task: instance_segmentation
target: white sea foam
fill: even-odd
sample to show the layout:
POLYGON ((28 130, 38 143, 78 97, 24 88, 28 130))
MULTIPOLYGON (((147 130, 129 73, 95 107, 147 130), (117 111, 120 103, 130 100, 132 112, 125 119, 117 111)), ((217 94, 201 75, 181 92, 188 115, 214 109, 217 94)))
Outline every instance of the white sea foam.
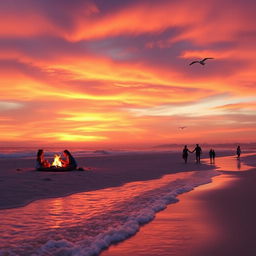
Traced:
POLYGON ((37 201, 23 208, 22 211, 13 210, 7 210, 0 215, 4 230, 0 230, 1 233, 5 232, 5 238, 0 238, 0 249, 2 245, 1 256, 6 255, 17 255, 21 256, 25 255, 44 256, 48 255, 55 256, 89 256, 96 255, 113 244, 124 240, 138 232, 140 226, 153 220, 156 213, 166 208, 168 204, 178 202, 177 196, 182 193, 187 192, 202 184, 210 182, 212 177, 218 174, 214 171, 195 171, 166 175, 160 179, 128 183, 120 187, 116 187, 95 191, 77 194, 61 199, 52 199, 37 201), (15 226, 14 219, 19 219, 22 224, 20 227, 15 226))
POLYGON ((157 199, 153 201, 153 203, 146 207, 139 210, 140 211, 131 212, 131 216, 127 216, 127 220, 125 222, 114 228, 110 228, 94 237, 95 238, 86 239, 77 243, 73 243, 69 241, 65 240, 58 240, 60 241, 51 240, 42 246, 38 251, 36 255, 51 255, 58 256, 56 255, 79 256, 91 256, 99 254, 103 250, 107 248, 112 244, 117 243, 124 240, 138 232, 141 225, 145 224, 149 222, 154 219, 156 213, 166 208, 168 204, 174 203, 179 201, 177 197, 180 194, 193 190, 197 186, 210 182, 212 176, 216 175, 216 172, 210 171, 203 178, 202 176, 197 180, 190 181, 188 185, 183 184, 184 180, 179 180, 181 186, 178 185, 176 189, 173 190, 170 188, 169 192, 163 195, 159 196, 155 195, 157 199))

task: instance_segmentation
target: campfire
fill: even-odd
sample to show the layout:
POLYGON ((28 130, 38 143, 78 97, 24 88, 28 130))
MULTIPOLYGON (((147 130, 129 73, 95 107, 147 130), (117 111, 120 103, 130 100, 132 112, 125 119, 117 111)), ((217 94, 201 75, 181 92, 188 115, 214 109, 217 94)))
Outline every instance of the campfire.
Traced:
POLYGON ((61 157, 61 155, 59 155, 55 154, 53 164, 52 162, 52 166, 57 167, 55 168, 62 167, 62 164, 60 159, 61 157))

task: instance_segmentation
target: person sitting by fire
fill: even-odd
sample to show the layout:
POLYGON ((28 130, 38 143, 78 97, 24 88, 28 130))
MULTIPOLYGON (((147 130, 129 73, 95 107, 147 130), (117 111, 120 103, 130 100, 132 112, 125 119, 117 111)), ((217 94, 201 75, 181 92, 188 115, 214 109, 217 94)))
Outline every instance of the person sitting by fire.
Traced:
POLYGON ((49 162, 44 157, 44 151, 41 149, 39 149, 37 153, 36 165, 36 169, 41 170, 39 169, 49 168, 51 166, 49 162))
POLYGON ((68 150, 64 150, 63 153, 63 154, 66 159, 61 159, 62 164, 64 168, 67 168, 73 170, 77 168, 77 164, 75 159, 74 158, 68 150))

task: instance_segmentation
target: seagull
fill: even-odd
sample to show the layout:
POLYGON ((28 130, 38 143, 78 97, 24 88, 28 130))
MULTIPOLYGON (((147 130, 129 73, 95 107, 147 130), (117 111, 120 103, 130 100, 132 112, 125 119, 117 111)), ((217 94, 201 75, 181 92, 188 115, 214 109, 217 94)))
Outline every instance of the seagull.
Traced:
POLYGON ((205 61, 209 59, 213 59, 215 58, 207 57, 209 58, 205 58, 199 61, 194 61, 189 64, 190 65, 197 63, 202 64, 200 65, 205 65, 205 61))
POLYGON ((182 130, 188 127, 184 126, 183 126, 178 128, 181 130, 182 130))

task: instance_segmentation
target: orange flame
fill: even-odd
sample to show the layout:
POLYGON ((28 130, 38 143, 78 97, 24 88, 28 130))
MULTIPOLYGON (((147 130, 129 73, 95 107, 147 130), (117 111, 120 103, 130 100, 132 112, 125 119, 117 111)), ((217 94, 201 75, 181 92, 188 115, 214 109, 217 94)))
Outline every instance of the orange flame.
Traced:
POLYGON ((61 155, 59 155, 55 154, 53 164, 52 162, 52 166, 58 167, 62 167, 62 164, 60 160, 61 155))

